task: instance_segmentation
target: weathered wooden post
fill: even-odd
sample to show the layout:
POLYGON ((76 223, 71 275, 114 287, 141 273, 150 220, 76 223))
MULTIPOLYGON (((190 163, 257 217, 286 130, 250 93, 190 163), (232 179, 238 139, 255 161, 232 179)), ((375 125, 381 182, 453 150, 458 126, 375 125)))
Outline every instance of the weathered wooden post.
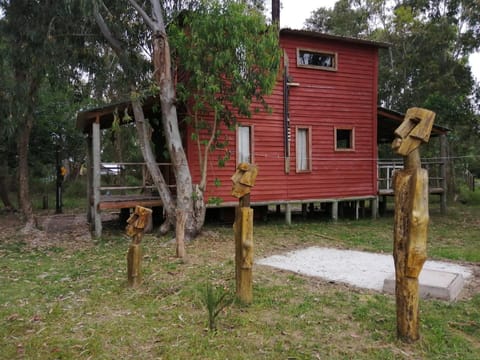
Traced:
POLYGON ((144 229, 147 224, 152 213, 152 210, 141 206, 136 206, 133 214, 127 220, 126 232, 128 236, 132 238, 132 242, 130 245, 127 255, 127 273, 129 286, 136 287, 140 285, 142 281, 141 269, 142 255, 142 250, 140 244, 144 234, 144 229))
POLYGON ((231 178, 233 183, 232 190, 232 195, 239 199, 239 205, 236 209, 234 226, 235 240, 236 289, 236 294, 240 301, 246 304, 251 303, 253 299, 252 282, 253 252, 253 209, 250 208, 250 193, 251 189, 254 185, 258 170, 256 166, 246 163, 240 163, 235 173, 231 178))
POLYGON ((428 171, 421 168, 419 148, 422 143, 428 142, 436 113, 425 109, 417 108, 410 108, 407 112, 403 122, 395 131, 395 139, 392 144, 392 149, 404 158, 404 168, 394 173, 393 183, 395 195, 394 237, 394 249, 393 253, 395 265, 396 287, 397 336, 403 341, 412 342, 419 339, 419 285, 418 278, 427 256, 426 248, 429 217, 428 202, 428 171))

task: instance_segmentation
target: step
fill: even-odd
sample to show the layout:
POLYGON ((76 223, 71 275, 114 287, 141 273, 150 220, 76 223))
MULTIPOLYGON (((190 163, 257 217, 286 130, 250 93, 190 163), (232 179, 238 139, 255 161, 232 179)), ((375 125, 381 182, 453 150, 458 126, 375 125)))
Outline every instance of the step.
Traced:
MULTIPOLYGON (((463 288, 464 284, 464 279, 461 274, 436 270, 423 269, 419 277, 419 294, 422 299, 433 298, 449 301, 455 301, 463 288)), ((384 281, 383 291, 388 293, 395 294, 395 274, 390 274, 384 281)))

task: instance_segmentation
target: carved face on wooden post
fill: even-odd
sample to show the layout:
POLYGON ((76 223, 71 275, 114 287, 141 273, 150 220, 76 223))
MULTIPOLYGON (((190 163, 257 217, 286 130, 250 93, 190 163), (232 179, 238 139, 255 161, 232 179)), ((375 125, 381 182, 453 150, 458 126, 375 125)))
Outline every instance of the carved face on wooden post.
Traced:
POLYGON ((258 170, 256 165, 245 163, 241 163, 237 166, 237 170, 231 178, 233 183, 232 188, 232 197, 240 198, 250 193, 251 189, 255 184, 255 181, 257 176, 258 170))
POLYGON ((138 234, 142 232, 146 225, 151 215, 152 211, 151 209, 136 205, 134 212, 127 221, 126 232, 129 237, 133 237, 138 234))
POLYGON ((434 112, 425 109, 413 107, 415 108, 409 108, 402 123, 395 131, 395 139, 392 144, 392 149, 398 154, 404 156, 408 156, 411 152, 415 150, 423 143, 427 143, 429 140, 435 116, 434 112))

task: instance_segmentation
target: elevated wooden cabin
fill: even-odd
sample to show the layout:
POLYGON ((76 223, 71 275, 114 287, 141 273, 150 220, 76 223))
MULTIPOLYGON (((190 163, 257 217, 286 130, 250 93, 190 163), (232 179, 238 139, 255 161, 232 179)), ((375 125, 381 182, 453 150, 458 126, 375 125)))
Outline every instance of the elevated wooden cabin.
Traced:
MULTIPOLYGON (((237 202, 231 195, 231 178, 238 162, 254 162, 260 170, 251 197, 252 206, 276 205, 284 207, 287 222, 291 221, 292 206, 301 204, 304 211, 317 205, 328 210, 332 218, 336 219, 344 206, 348 207, 357 218, 364 205, 365 201, 369 202, 371 215, 375 217, 377 208, 378 184, 377 150, 378 128, 384 123, 378 123, 377 93, 378 51, 387 44, 300 30, 282 29, 280 33, 280 46, 283 51, 283 62, 274 91, 267 101, 271 108, 271 112, 254 113, 252 118, 239 120, 235 131, 223 130, 223 135, 228 142, 227 148, 213 152, 209 158, 207 189, 205 198, 209 207, 234 207, 237 202), (217 159, 224 156, 227 150, 231 156, 222 168, 218 166, 217 159)), ((101 210, 111 208, 126 208, 136 204, 150 206, 162 205, 160 199, 130 196, 130 199, 103 195, 108 189, 101 185, 100 135, 101 129, 111 126, 114 112, 122 112, 129 104, 123 103, 80 112, 77 119, 77 127, 88 135, 90 217, 97 237, 101 234, 101 210)), ((194 182, 200 179, 199 159, 196 144, 190 140, 193 128, 182 129, 185 133, 185 146, 194 182)), ((151 99, 144 104, 147 117, 155 116, 155 101, 151 99)))

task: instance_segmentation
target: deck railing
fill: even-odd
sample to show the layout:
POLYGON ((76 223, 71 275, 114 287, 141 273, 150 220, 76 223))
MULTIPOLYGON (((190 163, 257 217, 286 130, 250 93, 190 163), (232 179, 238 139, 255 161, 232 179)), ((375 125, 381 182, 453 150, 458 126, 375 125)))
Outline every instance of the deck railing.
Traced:
MULTIPOLYGON (((394 171, 403 168, 403 161, 399 159, 400 160, 378 160, 378 167, 377 175, 378 183, 378 190, 380 194, 384 194, 393 193, 393 187, 392 180, 394 171)), ((444 167, 444 163, 442 161, 434 159, 430 159, 428 160, 422 161, 422 167, 428 170, 429 178, 429 186, 430 192, 440 193, 445 191, 444 167)))

